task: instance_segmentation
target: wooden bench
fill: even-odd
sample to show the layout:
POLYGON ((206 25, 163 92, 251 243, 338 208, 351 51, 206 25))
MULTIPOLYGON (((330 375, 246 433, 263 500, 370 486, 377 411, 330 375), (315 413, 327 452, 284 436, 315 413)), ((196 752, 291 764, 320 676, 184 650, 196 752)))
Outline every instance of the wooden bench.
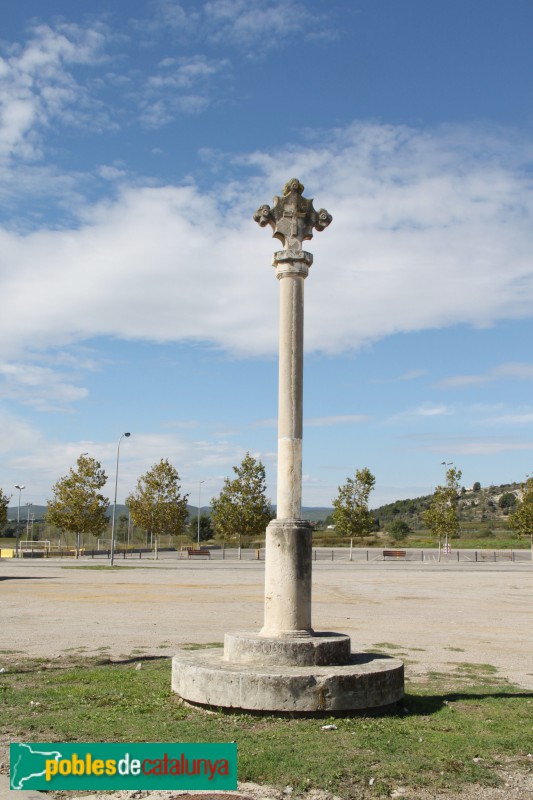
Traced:
POLYGON ((210 558, 210 550, 204 549, 196 549, 188 548, 187 550, 188 558, 195 557, 206 557, 210 558))
POLYGON ((406 556, 406 551, 404 550, 383 550, 383 558, 405 558, 406 556))

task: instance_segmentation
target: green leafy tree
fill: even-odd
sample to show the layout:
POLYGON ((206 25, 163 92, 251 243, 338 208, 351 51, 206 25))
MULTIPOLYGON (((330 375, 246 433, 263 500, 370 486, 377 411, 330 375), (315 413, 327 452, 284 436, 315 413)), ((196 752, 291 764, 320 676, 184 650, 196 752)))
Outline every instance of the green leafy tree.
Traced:
POLYGON ((354 478, 348 478, 345 484, 338 487, 338 495, 333 501, 333 518, 336 529, 341 535, 353 537, 362 537, 367 535, 374 529, 374 519, 368 508, 368 501, 375 484, 375 477, 367 467, 360 470, 356 470, 354 478))
POLYGON ((400 519, 396 519, 390 524, 388 529, 390 534, 395 541, 400 541, 406 539, 411 532, 411 528, 405 521, 400 519))
POLYGON ((117 541, 122 540, 122 542, 126 542, 128 534, 129 522, 128 515, 121 513, 118 518, 116 534, 117 536, 117 541))
POLYGON ((67 475, 59 479, 53 487, 53 499, 47 503, 46 519, 48 523, 62 530, 74 532, 76 536, 76 557, 79 557, 80 535, 90 534, 94 536, 100 536, 109 524, 106 514, 110 501, 99 492, 107 482, 107 475, 98 461, 85 455, 81 455, 77 461, 77 469, 71 468, 67 475))
POLYGON ((266 527, 273 517, 273 513, 270 502, 266 497, 266 479, 264 465, 247 452, 241 465, 233 468, 236 477, 232 480, 226 478, 222 489, 218 498, 213 498, 211 502, 211 517, 212 525, 216 535, 226 540, 243 538, 247 540, 261 537, 264 533, 266 527))
POLYGON ((525 483, 521 484, 521 497, 514 512, 509 516, 509 525, 516 531, 520 537, 530 537, 533 556, 533 477, 528 477, 525 483))
POLYGON ((517 501, 516 495, 512 492, 506 492, 500 496, 498 502, 498 506, 502 509, 507 509, 511 508, 515 506, 517 501))
MULTIPOLYGON (((201 514, 199 522, 200 526, 199 537, 200 541, 207 541, 213 537, 213 530, 210 517, 205 514, 201 514)), ((189 522, 189 532, 190 538, 194 541, 198 541, 198 520, 197 516, 193 516, 189 522)))
POLYGON ((188 494, 182 495, 179 474, 166 458, 157 463, 149 471, 139 478, 135 492, 127 498, 126 503, 129 509, 134 524, 157 535, 165 534, 178 535, 182 533, 185 527, 188 514, 187 509, 187 502, 188 494))
POLYGON ((8 518, 7 517, 7 511, 11 495, 6 495, 0 487, 0 531, 6 526, 8 518))
POLYGON ((459 535, 458 503, 460 488, 460 480, 463 472, 451 466, 446 472, 446 484, 442 486, 437 486, 433 495, 428 509, 420 514, 424 523, 434 535, 438 537, 439 543, 444 535, 447 546, 449 538, 459 535))

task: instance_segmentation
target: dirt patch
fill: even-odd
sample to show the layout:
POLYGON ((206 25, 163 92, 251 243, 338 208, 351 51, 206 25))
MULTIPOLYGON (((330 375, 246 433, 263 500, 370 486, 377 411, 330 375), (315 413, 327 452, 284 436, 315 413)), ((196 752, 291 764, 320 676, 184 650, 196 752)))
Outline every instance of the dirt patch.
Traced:
MULTIPOLYGON (((0 653, 0 668, 9 668, 10 660, 28 656, 50 660, 63 655, 100 655, 104 659, 167 656, 186 643, 204 644, 222 641, 224 632, 262 628, 264 564, 256 562, 190 562, 171 559, 119 570, 64 569, 64 564, 51 562, 0 562, 0 591, 6 635, 0 653)), ((355 652, 377 650, 406 658, 406 677, 419 679, 434 672, 465 673, 468 669, 533 690, 531 609, 533 605, 533 564, 439 566, 400 564, 367 565, 337 562, 315 566, 313 576, 313 623, 316 630, 336 630, 350 635, 355 652)), ((390 796, 423 800, 524 800, 533 795, 533 775, 506 763, 498 771, 502 788, 466 787, 459 793, 412 791, 398 785, 390 796)), ((211 795, 221 800, 288 800, 293 790, 242 784, 238 793, 211 795)), ((128 792, 109 793, 113 800, 167 800, 197 797, 209 800, 210 794, 128 792)), ((331 800, 335 796, 322 792, 308 792, 306 800, 331 800)), ((105 800, 105 793, 80 795, 85 800, 105 800)), ((7 748, 1 747, 0 758, 7 772, 7 748)))

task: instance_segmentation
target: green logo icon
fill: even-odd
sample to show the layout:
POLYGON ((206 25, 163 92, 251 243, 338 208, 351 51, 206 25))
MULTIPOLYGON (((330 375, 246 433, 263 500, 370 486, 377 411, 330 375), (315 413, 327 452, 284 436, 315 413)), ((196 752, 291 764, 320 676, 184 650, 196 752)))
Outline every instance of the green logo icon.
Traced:
POLYGON ((111 790, 115 789, 188 790, 237 790, 237 745, 233 743, 128 743, 124 744, 108 743, 17 743, 10 746, 10 789, 15 790, 111 790))

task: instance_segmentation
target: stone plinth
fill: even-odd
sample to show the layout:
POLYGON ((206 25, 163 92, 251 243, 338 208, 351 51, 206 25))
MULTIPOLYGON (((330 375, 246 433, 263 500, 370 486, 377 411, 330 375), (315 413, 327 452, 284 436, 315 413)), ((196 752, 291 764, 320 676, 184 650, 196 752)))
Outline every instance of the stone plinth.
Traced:
POLYGON ((272 663, 251 663, 247 665, 226 660, 218 647, 203 650, 179 652, 173 659, 172 674, 172 689, 186 701, 204 706, 239 710, 265 712, 285 712, 306 714, 362 711, 390 706, 402 700, 404 690, 404 674, 402 662, 392 658, 368 654, 352 654, 346 664, 322 666, 276 665, 272 663))
POLYGON ((347 664, 351 657, 349 636, 342 634, 326 632, 306 637, 267 637, 247 632, 225 633, 223 660, 236 664, 250 664, 270 666, 330 666, 347 664))

